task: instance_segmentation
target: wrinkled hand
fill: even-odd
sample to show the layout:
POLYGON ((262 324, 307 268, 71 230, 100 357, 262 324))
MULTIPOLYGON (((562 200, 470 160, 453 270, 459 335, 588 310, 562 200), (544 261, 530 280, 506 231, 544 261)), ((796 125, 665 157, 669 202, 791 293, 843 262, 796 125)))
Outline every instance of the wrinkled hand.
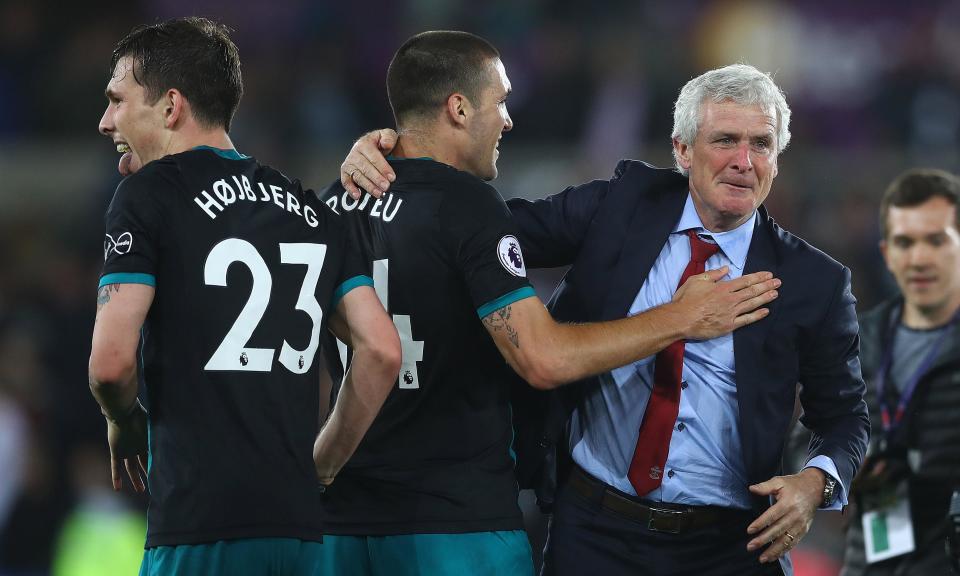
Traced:
POLYGON ((121 465, 126 470, 134 491, 142 494, 146 489, 145 481, 146 475, 148 446, 147 435, 147 412, 138 404, 137 408, 129 415, 118 421, 106 419, 108 442, 110 451, 112 484, 115 491, 120 491, 123 485, 121 465))
POLYGON ((673 301, 683 306, 688 329, 684 330, 684 338, 688 340, 706 340, 727 334, 738 328, 755 322, 769 315, 769 310, 761 307, 778 297, 777 289, 782 283, 769 272, 755 272, 730 281, 720 281, 728 271, 728 266, 689 277, 674 295, 673 301))
POLYGON ((381 129, 364 135, 354 143, 340 170, 340 179, 343 186, 354 199, 358 199, 362 195, 361 187, 377 199, 389 188, 389 183, 395 180, 395 174, 384 156, 396 146, 398 135, 393 129, 381 129))
POLYGON ((824 472, 816 468, 807 468, 797 474, 786 476, 778 476, 762 483, 750 486, 749 491, 756 495, 768 496, 773 495, 777 502, 746 528, 749 535, 758 534, 748 543, 747 550, 752 551, 764 546, 768 546, 760 556, 760 563, 774 562, 794 547, 808 532, 812 523, 814 514, 822 500, 822 495, 825 482, 824 472))

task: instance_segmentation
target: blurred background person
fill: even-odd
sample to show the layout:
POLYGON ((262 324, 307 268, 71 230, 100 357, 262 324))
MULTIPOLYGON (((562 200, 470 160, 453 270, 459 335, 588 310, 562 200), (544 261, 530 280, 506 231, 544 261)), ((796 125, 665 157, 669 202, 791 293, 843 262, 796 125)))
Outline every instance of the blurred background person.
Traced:
POLYGON ((883 238, 879 246, 901 292, 861 317, 861 358, 872 423, 871 451, 852 488, 858 511, 848 529, 844 576, 927 576, 950 573, 950 565, 943 546, 949 530, 946 514, 953 490, 960 487, 960 339, 956 326, 960 310, 960 218, 960 178, 941 170, 913 169, 897 177, 886 190, 881 203, 880 219, 883 238))

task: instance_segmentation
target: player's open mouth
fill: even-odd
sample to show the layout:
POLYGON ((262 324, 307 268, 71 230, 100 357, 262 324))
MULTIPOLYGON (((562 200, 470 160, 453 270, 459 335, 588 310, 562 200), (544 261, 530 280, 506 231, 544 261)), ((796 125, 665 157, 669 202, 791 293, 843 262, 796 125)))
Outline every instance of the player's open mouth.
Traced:
POLYGON ((120 143, 116 143, 116 148, 117 152, 122 154, 127 153, 129 153, 131 150, 128 144, 127 143, 119 142, 120 143))

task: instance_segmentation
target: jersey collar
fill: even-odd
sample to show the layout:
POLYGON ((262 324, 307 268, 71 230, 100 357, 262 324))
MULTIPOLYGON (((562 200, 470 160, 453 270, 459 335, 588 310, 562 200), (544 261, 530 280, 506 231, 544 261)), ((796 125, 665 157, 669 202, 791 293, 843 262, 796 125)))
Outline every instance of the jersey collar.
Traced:
POLYGON ((224 159, 233 160, 242 160, 248 158, 246 155, 241 154, 234 149, 222 149, 204 145, 203 145, 192 148, 192 150, 208 150, 213 152, 224 159))

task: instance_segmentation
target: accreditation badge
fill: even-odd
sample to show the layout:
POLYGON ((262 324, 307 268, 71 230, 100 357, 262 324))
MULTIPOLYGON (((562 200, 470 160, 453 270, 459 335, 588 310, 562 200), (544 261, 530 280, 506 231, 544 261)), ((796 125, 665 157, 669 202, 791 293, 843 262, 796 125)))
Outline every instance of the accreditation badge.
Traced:
POLYGON ((893 490, 888 491, 875 501, 876 505, 862 514, 862 522, 867 562, 871 564, 915 551, 914 531, 912 523, 907 484, 904 480, 893 490))

